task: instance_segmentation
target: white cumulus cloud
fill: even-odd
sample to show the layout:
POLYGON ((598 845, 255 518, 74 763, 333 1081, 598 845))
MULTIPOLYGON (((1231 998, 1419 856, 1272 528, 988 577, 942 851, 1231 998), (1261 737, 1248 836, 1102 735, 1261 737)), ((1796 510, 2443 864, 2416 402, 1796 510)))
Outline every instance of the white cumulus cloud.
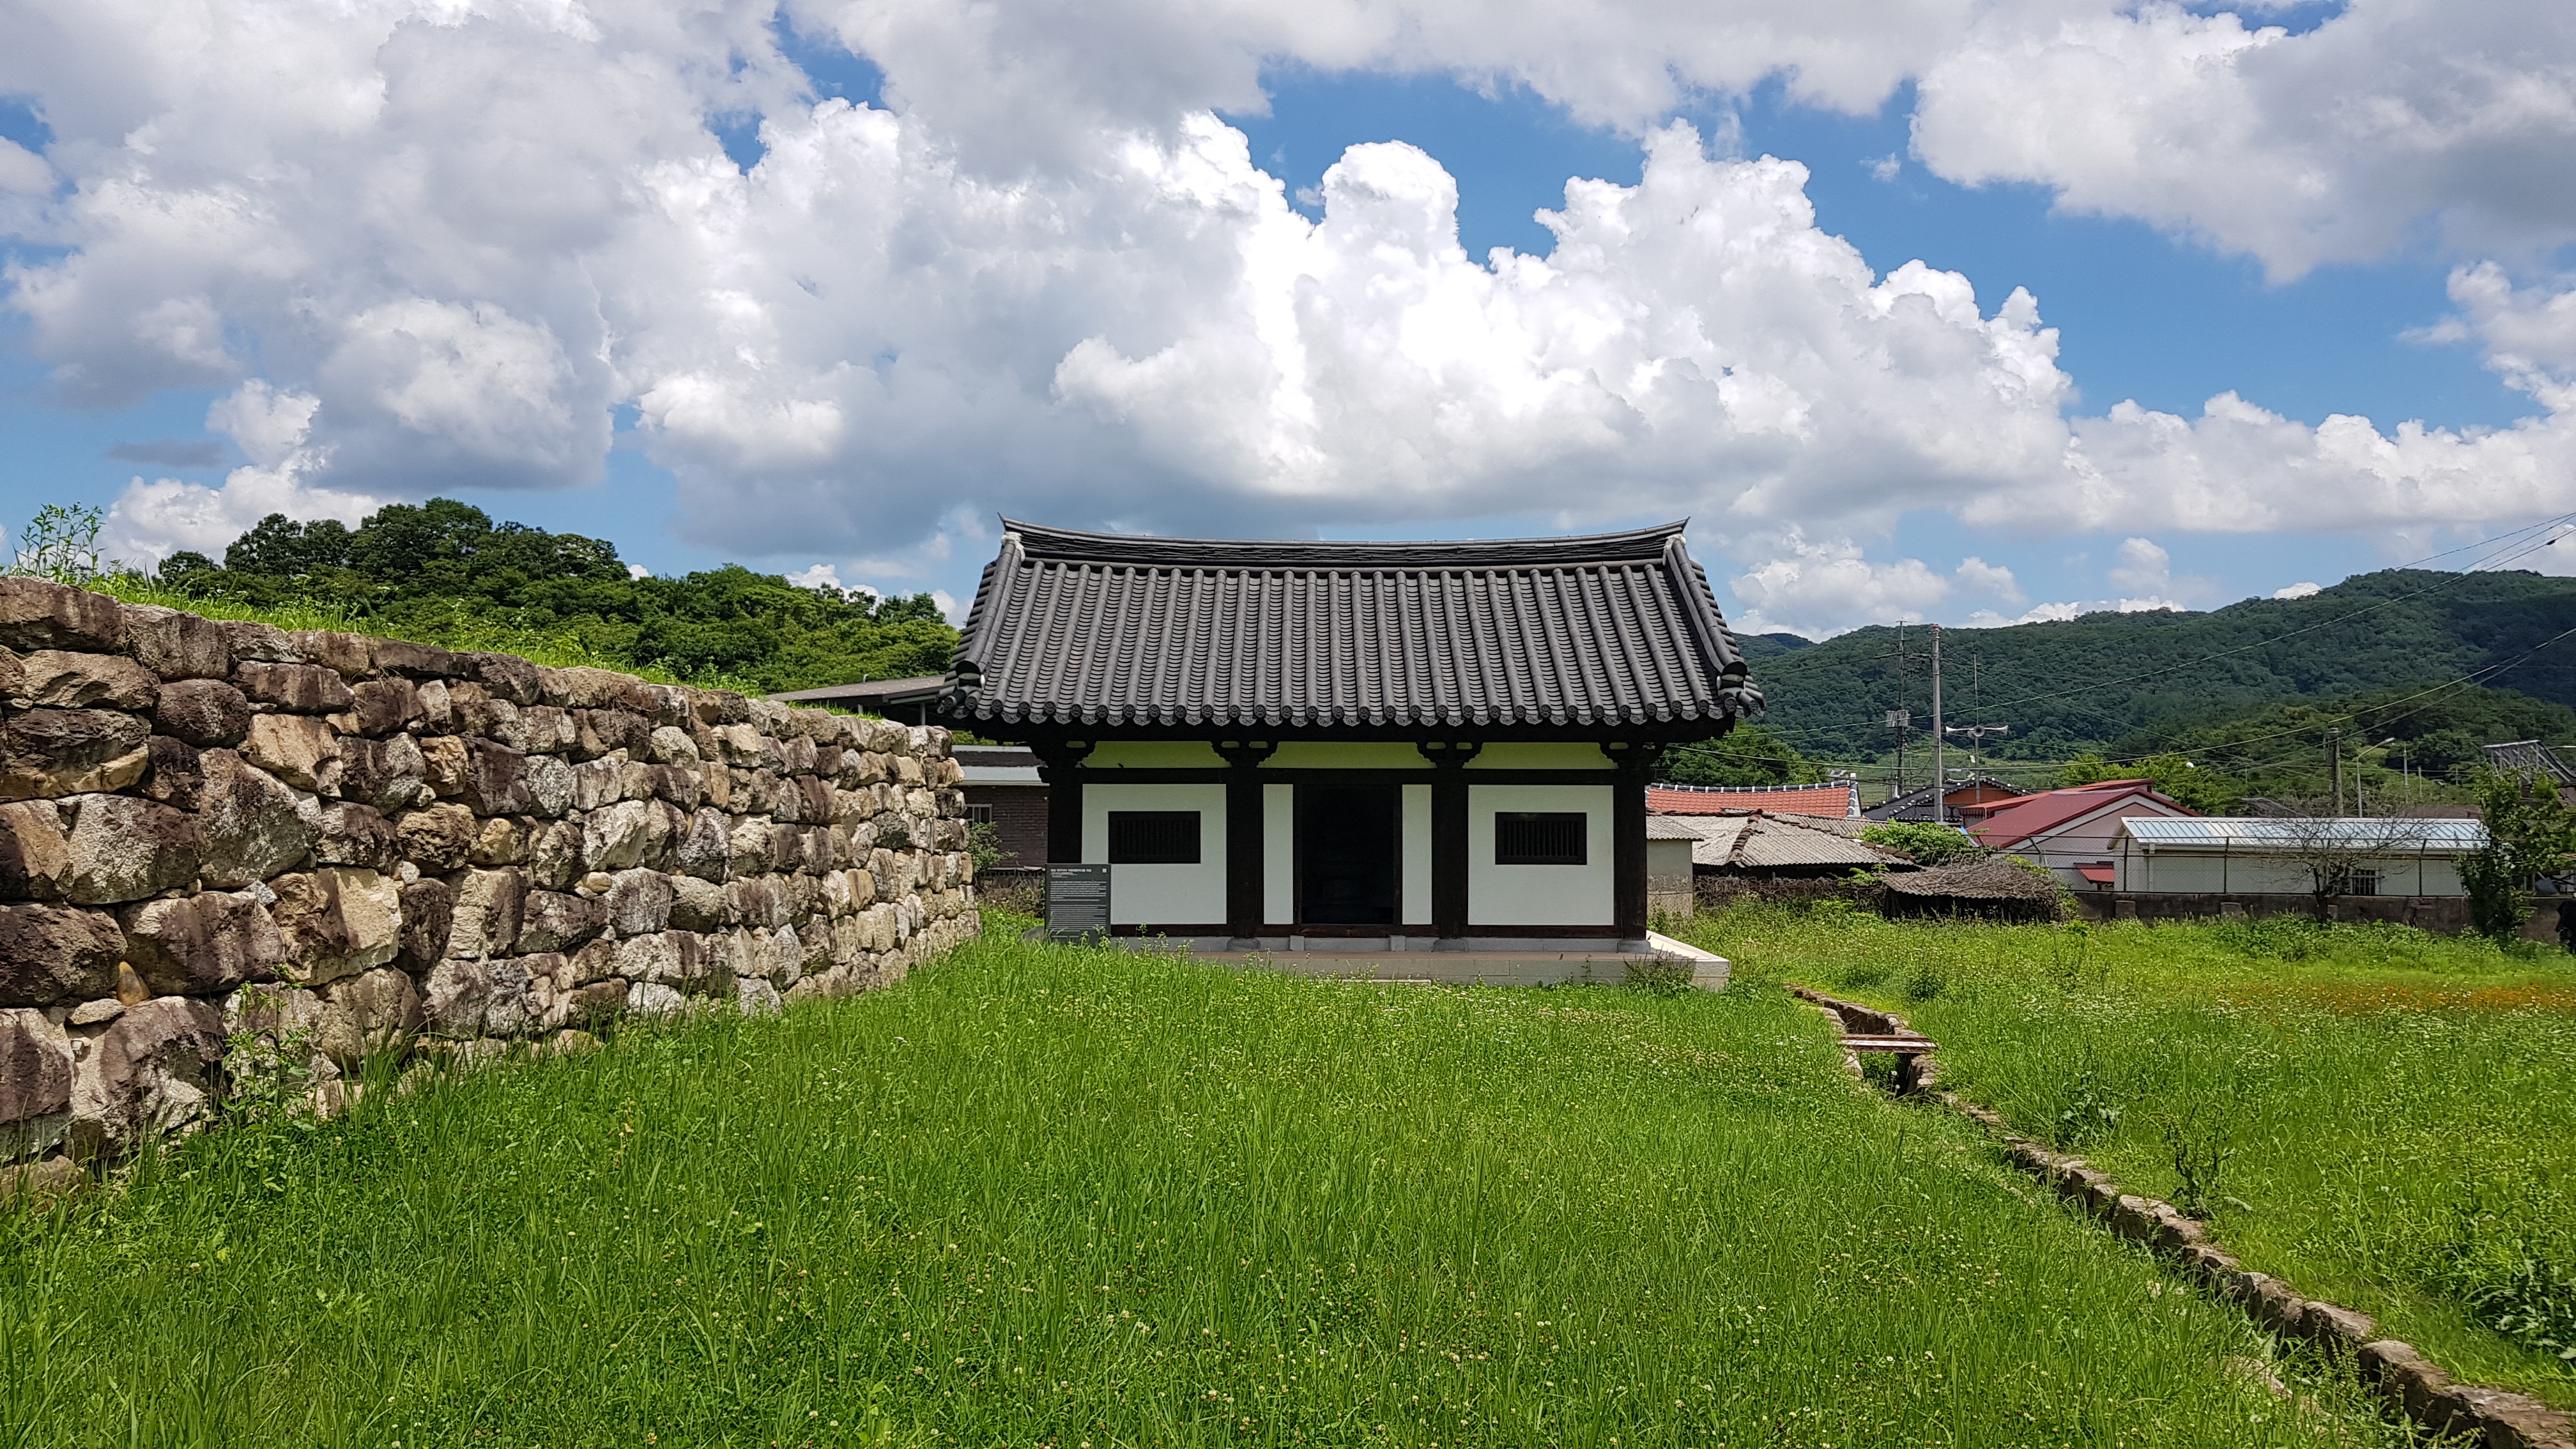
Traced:
POLYGON ((1786 536, 1756 546, 1772 556, 1729 581, 1736 597, 1746 606, 1735 622, 1747 633, 1783 631, 1821 638, 1865 622, 1925 621, 1958 598, 1992 598, 2019 604, 2025 596, 2010 570, 1971 556, 1946 575, 1918 558, 1873 563, 1851 539, 1810 541, 1792 529, 1786 536))
POLYGON ((2260 258, 2277 277, 2294 277, 2323 262, 2380 257, 2425 225, 2456 247, 2536 255, 2576 238, 2576 11, 2502 0, 2356 0, 2303 35, 2224 12, 2204 15, 2161 0, 2132 5, 2099 0, 2060 7, 1994 6, 1959 43, 1922 68, 1913 148, 1933 172, 1960 182, 2031 181, 2054 188, 2069 208, 2133 216, 2260 258))
MULTIPOLYGON (((680 481, 681 535, 744 556, 831 557, 907 578, 992 509, 1156 531, 1274 532, 1537 514, 1578 526, 1687 512, 1763 618, 1818 631, 1966 600, 2025 605, 2008 576, 1865 555, 1905 511, 1936 510, 1993 533, 2427 529, 2576 511, 2576 411, 2560 282, 2515 282, 2514 259, 2569 233, 2570 16, 2530 8, 2360 0, 2304 36, 2161 6, 1749 1, 1695 9, 1606 0, 1501 10, 1443 0, 1206 6, 1159 0, 1073 12, 1020 0, 700 5, 381 0, 321 10, 277 0, 39 0, 0 10, 0 90, 32 97, 55 135, 42 156, 0 153, 0 224, 27 241, 6 293, 63 397, 114 405, 168 386, 226 387, 249 465, 215 488, 138 480, 116 507, 116 536, 138 557, 193 546, 275 507, 333 513, 447 488, 579 486, 600 477, 617 408, 680 481), (1679 100, 1778 78, 1807 103, 1865 110, 1919 76, 1916 158, 1953 180, 2037 180, 2077 207, 2137 216, 2259 256, 2278 273, 2385 250, 2419 227, 2505 259, 2455 276, 2453 330, 2535 400, 2515 426, 2464 431, 2345 416, 2311 427, 2230 392, 2185 417, 2124 403, 2086 411, 2033 295, 1911 262, 1883 275, 1816 223, 1800 163, 1738 156, 1666 118, 1679 100), (1420 71, 1530 87, 1647 148, 1638 185, 1570 178, 1546 255, 1464 253, 1451 174, 1401 141, 1353 147, 1326 175, 1309 221, 1214 110, 1258 106, 1264 65, 1420 71), (782 22, 883 68, 884 104, 820 101, 780 46, 782 22), (738 167, 713 127, 756 120, 761 159, 738 167)), ((2181 590, 2114 585, 2138 603, 2181 590)))

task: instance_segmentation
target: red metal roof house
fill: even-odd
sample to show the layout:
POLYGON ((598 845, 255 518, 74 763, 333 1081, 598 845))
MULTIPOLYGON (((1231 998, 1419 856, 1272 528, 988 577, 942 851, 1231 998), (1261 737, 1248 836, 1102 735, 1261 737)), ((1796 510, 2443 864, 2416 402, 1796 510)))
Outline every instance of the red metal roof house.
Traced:
POLYGON ((2191 816, 2197 813, 2154 790, 2151 780, 2135 779, 2100 782, 1960 807, 1963 829, 1987 848, 2016 855, 2052 870, 2070 888, 2081 890, 2100 886, 2099 870, 2112 864, 2122 816, 2191 816))

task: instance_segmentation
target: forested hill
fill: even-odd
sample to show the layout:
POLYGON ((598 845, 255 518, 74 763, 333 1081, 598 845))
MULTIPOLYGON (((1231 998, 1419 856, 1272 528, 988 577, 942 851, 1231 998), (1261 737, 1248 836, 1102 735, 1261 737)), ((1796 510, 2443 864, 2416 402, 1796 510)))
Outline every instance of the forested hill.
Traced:
POLYGON ((443 498, 423 504, 387 506, 352 530, 333 520, 299 521, 274 514, 226 547, 221 562, 195 552, 178 553, 160 565, 160 582, 189 596, 263 606, 317 606, 345 611, 355 627, 469 647, 524 648, 523 637, 551 641, 621 667, 663 669, 680 678, 767 692, 942 672, 957 637, 928 594, 880 599, 864 592, 809 588, 734 565, 675 578, 634 575, 608 541, 493 521, 481 509, 443 498))
MULTIPOLYGON (((1953 725, 2008 724, 2013 732, 1993 756, 2061 759, 2175 721, 2285 701, 2427 688, 2482 671, 2478 683, 2576 706, 2576 637, 2539 647, 2576 624, 2576 580, 2516 571, 2469 573, 2391 570, 2356 577, 2304 599, 2252 599, 2210 612, 2100 613, 2060 622, 1943 631, 1945 720, 1953 725)), ((1899 687, 1896 628, 1870 627, 1814 644, 1791 635, 1754 636, 1742 641, 1769 708, 1765 723, 1811 758, 1874 758, 1895 744, 1884 713, 1901 706, 1914 712, 1916 748, 1929 721, 1928 629, 1904 630, 1905 667, 1899 687)))

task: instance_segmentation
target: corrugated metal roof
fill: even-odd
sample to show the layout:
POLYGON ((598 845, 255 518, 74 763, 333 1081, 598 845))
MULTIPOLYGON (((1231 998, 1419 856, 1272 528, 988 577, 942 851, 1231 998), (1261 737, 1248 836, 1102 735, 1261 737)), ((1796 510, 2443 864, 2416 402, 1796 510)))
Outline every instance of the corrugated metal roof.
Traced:
POLYGON ((2483 848, 2487 838, 2482 821, 2385 817, 2314 819, 2266 817, 2121 817, 2121 827, 2147 849, 2272 849, 2324 839, 2341 848, 2385 850, 2391 853, 2464 853, 2483 848))
POLYGON ((1893 858, 1863 843, 1822 832, 1776 822, 1763 822, 1760 829, 1748 832, 1736 848, 1734 865, 1756 869, 1804 866, 1871 866, 1885 863, 1893 858))
POLYGON ((1759 710, 1759 696, 1678 525, 1593 537, 1458 543, 1274 542, 1137 538, 1040 528, 1006 519, 1001 550, 984 577, 957 649, 942 710, 949 719, 1014 723, 1312 726, 1691 724, 1719 722, 1759 710))
POLYGON ((1040 786, 1045 783, 1036 766, 981 766, 968 764, 961 766, 963 785, 1021 786, 1040 786))
POLYGON ((1697 836, 1692 852, 1694 865, 1713 868, 1762 869, 1807 866, 1868 866, 1895 862, 1899 857, 1835 832, 1792 821, 1747 814, 1730 816, 1649 816, 1649 838, 1675 838, 1653 834, 1656 827, 1697 836))

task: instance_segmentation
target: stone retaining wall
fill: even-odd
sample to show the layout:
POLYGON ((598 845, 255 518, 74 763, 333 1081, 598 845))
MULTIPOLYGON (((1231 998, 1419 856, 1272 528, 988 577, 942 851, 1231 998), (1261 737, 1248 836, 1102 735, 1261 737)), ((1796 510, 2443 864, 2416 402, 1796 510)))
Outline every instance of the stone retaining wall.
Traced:
MULTIPOLYGON (((2525 1394, 2458 1382, 2404 1341, 2378 1338, 2372 1316, 2322 1300, 2306 1299, 2281 1280, 2249 1269, 2213 1241, 2207 1223, 2162 1200, 2132 1194, 2077 1156, 2056 1153, 2037 1141, 2015 1133, 1998 1112, 1945 1090, 1938 1098, 1993 1132, 2010 1164, 2050 1185, 2058 1195, 2098 1218, 2116 1235, 2149 1247, 2203 1281, 2215 1294, 2240 1306, 2259 1324, 2278 1336, 2304 1338, 2351 1357, 2356 1374, 2379 1389, 2428 1435, 2485 1449, 2576 1449, 2576 1427, 2566 1415, 2525 1394)), ((1791 993, 1839 1019, 1846 1033, 1913 1034, 1907 1018, 1794 985, 1791 993)), ((1860 1065, 1846 1054, 1856 1076, 1860 1065)))
MULTIPOLYGON (((2284 917, 2314 919, 2314 901, 2307 895, 2115 892, 2089 890, 2070 893, 2080 916, 2089 921, 2137 920, 2143 923, 2284 917)), ((2338 922, 2406 925, 2437 933, 2463 933, 2471 929, 2469 905, 2465 897, 2345 896, 2332 903, 2331 918, 2338 922)), ((2520 933, 2523 938, 2556 946, 2558 911, 2564 897, 2537 897, 2520 933)))
POLYGON ((341 1106, 362 1059, 437 1054, 469 1060, 524 1044, 576 1045, 606 1022, 718 1003, 752 1011, 883 984, 975 931, 962 794, 946 731, 807 710, 587 668, 549 669, 516 657, 198 617, 29 579, 0 578, 0 1161, 107 1155, 201 1123, 220 1108, 234 1067, 267 1055, 325 1112, 341 1106))

